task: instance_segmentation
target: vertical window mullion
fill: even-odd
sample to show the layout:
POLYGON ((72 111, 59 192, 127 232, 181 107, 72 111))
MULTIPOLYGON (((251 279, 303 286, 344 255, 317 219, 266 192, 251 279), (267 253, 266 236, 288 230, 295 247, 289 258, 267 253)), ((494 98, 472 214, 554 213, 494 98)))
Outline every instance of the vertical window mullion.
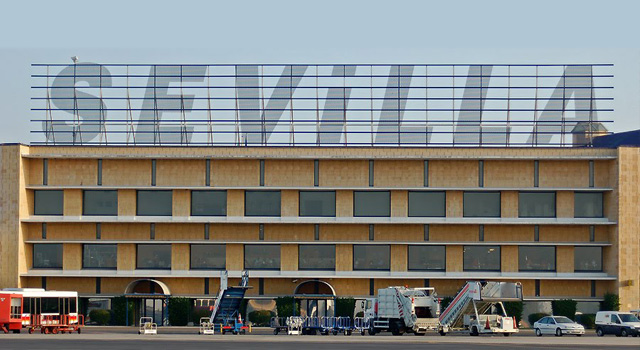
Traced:
POLYGON ((479 178, 478 185, 480 187, 484 187, 484 162, 483 160, 479 160, 478 169, 478 180, 479 178))
POLYGON ((319 186, 319 160, 314 160, 314 186, 317 187, 319 186))
POLYGON ((265 162, 264 160, 260 160, 259 163, 259 172, 260 170, 259 179, 259 186, 265 186, 265 162))
POLYGON ((103 169, 102 159, 98 159, 97 170, 97 184, 98 186, 102 186, 102 167, 103 169))
POLYGON ((373 187, 374 185, 374 160, 369 160, 369 187, 373 187))
POLYGON ((156 186, 156 159, 152 159, 152 161, 151 168, 152 166, 151 173, 151 186, 156 186))
POLYGON ((424 227, 424 241, 429 241, 430 237, 430 228, 429 224, 425 224, 424 227))
POLYGON ((595 169, 594 162, 595 161, 591 160, 589 162, 589 187, 595 187, 595 169))
POLYGON ((424 160, 424 179, 423 186, 425 187, 429 187, 429 162, 428 160, 424 160))
POLYGON ((534 187, 539 187, 539 162, 540 161, 536 160, 534 162, 534 187))
POLYGON ((43 173, 42 184, 44 185, 48 185, 48 159, 44 158, 46 159, 43 159, 43 173))
POLYGON ((210 186, 211 181, 211 161, 210 159, 206 159, 205 164, 206 169, 205 170, 205 186, 210 186))

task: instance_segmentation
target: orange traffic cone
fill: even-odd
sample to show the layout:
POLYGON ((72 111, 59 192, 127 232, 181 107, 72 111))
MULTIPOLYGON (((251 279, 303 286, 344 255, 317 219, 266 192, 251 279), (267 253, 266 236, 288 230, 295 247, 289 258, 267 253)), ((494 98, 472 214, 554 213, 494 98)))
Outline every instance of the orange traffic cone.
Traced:
POLYGON ((485 329, 489 330, 490 328, 489 318, 487 317, 485 325, 485 329))

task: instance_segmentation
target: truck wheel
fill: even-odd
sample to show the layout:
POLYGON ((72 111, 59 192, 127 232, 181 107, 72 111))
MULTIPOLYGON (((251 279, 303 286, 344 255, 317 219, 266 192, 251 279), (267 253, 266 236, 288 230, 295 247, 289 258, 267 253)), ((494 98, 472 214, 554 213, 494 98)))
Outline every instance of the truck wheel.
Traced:
POLYGON ((414 332, 414 335, 417 336, 423 336, 427 333, 424 333, 414 332))
POLYGON ((629 335, 627 330, 626 329, 622 329, 621 332, 620 336, 621 335, 623 337, 628 337, 628 335, 629 335))
POLYGON ((28 333, 31 334, 35 333, 34 332, 34 328, 32 327, 28 329, 28 333))
POLYGON ((13 330, 13 333, 16 333, 18 334, 22 331, 19 329, 15 329, 17 330, 13 330))
POLYGON ((503 336, 507 337, 510 336, 510 333, 503 333, 503 336))
POLYGON ((374 336, 376 333, 376 332, 373 328, 369 328, 367 331, 370 336, 374 336))
POLYGON ((603 332, 602 328, 597 328, 596 331, 596 335, 600 337, 604 336, 604 332, 603 332))
POLYGON ((478 336, 479 334, 478 330, 476 326, 473 326, 470 333, 471 336, 478 336))
POLYGON ((441 336, 446 336, 447 333, 442 330, 440 330, 439 333, 441 336))

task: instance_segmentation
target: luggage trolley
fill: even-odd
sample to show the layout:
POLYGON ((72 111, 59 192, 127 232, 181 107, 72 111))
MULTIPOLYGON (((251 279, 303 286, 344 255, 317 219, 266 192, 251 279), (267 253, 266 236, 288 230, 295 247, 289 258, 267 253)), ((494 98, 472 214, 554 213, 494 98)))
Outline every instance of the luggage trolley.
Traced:
POLYGON ((337 335, 340 332, 347 336, 351 335, 353 328, 352 324, 351 319, 350 317, 338 317, 336 321, 336 327, 334 328, 333 335, 337 335))
POLYGON ((355 317, 354 320, 354 325, 353 329, 358 332, 362 335, 364 336, 366 331, 370 329, 370 323, 369 319, 365 319, 364 317, 355 317))
POLYGON ((270 327, 273 328, 273 335, 277 335, 281 332, 286 332, 288 331, 287 318, 283 317, 272 317, 270 321, 270 327))
POLYGON ((211 321, 210 317, 202 317, 200 318, 199 327, 199 334, 208 335, 213 335, 215 332, 213 323, 211 321))
POLYGON ((149 317, 141 317, 140 320, 140 324, 138 332, 139 335, 157 335, 157 324, 153 322, 153 318, 149 317))

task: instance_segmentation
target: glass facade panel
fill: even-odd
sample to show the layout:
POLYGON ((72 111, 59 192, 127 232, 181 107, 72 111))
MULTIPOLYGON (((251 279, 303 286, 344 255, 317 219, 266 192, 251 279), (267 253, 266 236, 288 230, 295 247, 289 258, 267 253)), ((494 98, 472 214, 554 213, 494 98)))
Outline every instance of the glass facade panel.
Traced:
POLYGON ((519 246, 519 271, 556 271, 556 251, 555 247, 549 246, 519 246))
POLYGON ((336 196, 335 191, 299 191, 299 216, 331 217, 336 217, 336 196))
POLYGON ((463 217, 500 217, 501 213, 501 202, 500 204, 501 197, 500 192, 464 192, 463 203, 463 217))
POLYGON ((245 191, 245 216, 281 216, 281 195, 280 191, 245 191))
POLYGON ((118 194, 117 190, 85 190, 83 193, 83 215, 106 216, 114 216, 118 215, 118 194))
POLYGON ((599 192, 574 192, 574 217, 579 218, 599 218, 603 217, 603 193, 599 192))
POLYGON ((42 268, 61 269, 62 265, 63 245, 61 244, 33 244, 33 268, 42 268))
POLYGON ((64 198, 62 190, 34 190, 34 215, 63 215, 63 198, 64 198))
POLYGON ((171 269, 171 244, 137 244, 137 269, 171 269))
POLYGON ((390 245, 353 245, 353 270, 390 270, 390 245))
POLYGON ((419 191, 410 191, 408 195, 408 216, 413 217, 446 217, 446 196, 444 191, 435 192, 419 191))
POLYGON ((418 245, 414 246, 410 245, 408 248, 408 270, 437 270, 441 271, 445 270, 445 246, 436 246, 418 245))
POLYGON ((83 244, 83 268, 108 269, 117 269, 117 244, 83 244))
POLYGON ((191 216, 226 216, 227 210, 227 191, 194 191, 191 192, 191 216))
POLYGON ((191 244, 190 261, 190 269, 203 269, 222 270, 226 268, 226 246, 221 244, 220 245, 200 244, 191 244))
POLYGON ((172 216, 172 190, 137 190, 137 216, 172 216))
POLYGON ((501 257, 500 246, 464 246, 463 253, 463 269, 466 271, 501 271, 501 257))
POLYGON ((390 217, 390 191, 354 191, 354 217, 390 217))
POLYGON ((555 192, 519 192, 519 204, 518 208, 519 212, 519 217, 548 218, 556 217, 556 196, 555 192))
POLYGON ((336 253, 335 245, 299 245, 299 257, 298 270, 335 270, 335 251, 336 253))
POLYGON ((267 270, 280 270, 281 249, 279 245, 265 245, 262 244, 258 245, 244 245, 244 269, 267 270))
POLYGON ((579 272, 600 272, 603 270, 602 263, 602 247, 584 247, 576 246, 574 249, 574 271, 579 272))

